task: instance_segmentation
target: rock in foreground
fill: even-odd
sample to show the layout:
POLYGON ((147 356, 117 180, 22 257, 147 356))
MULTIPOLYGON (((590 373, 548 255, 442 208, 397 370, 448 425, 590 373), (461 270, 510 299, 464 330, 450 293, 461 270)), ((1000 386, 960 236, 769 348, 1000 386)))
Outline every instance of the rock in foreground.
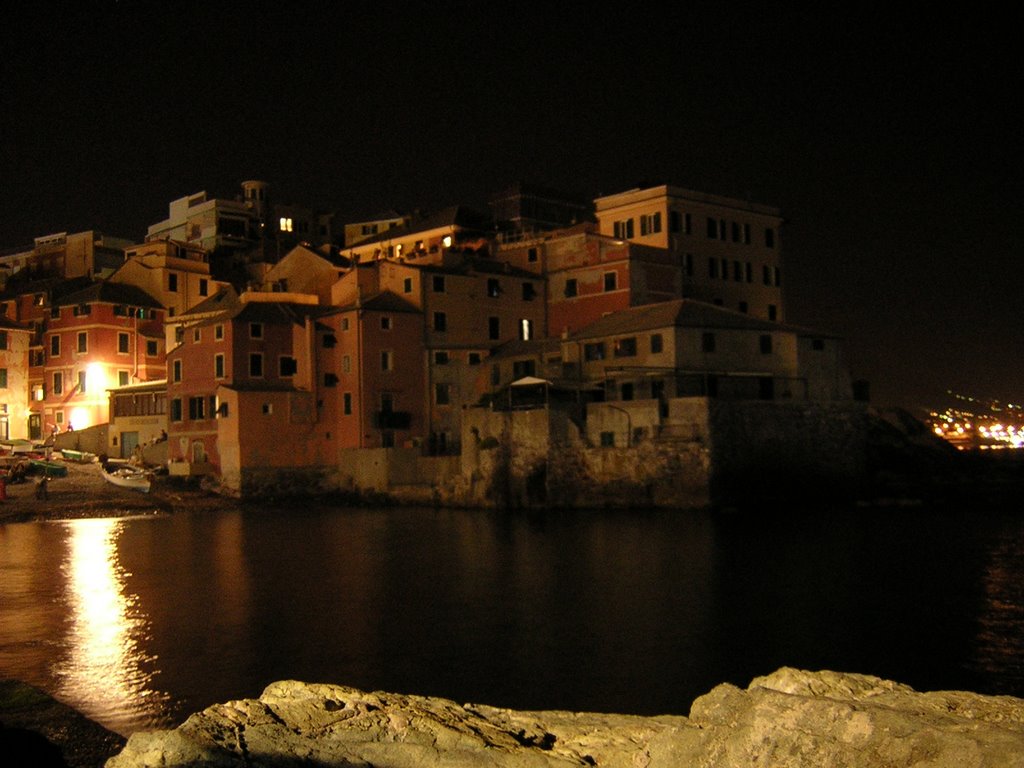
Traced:
POLYGON ((574 766, 744 768, 754 765, 786 767, 898 766, 1024 768, 1024 700, 959 692, 918 693, 907 686, 869 676, 784 668, 766 677, 756 678, 745 691, 724 683, 693 703, 690 716, 638 716, 550 711, 529 712, 458 703, 444 699, 357 690, 341 686, 287 681, 270 684, 259 699, 217 704, 191 717, 176 730, 132 734, 123 752, 107 761, 107 768, 230 766, 374 766, 378 768, 418 768, 428 766, 466 766, 537 767, 574 766))

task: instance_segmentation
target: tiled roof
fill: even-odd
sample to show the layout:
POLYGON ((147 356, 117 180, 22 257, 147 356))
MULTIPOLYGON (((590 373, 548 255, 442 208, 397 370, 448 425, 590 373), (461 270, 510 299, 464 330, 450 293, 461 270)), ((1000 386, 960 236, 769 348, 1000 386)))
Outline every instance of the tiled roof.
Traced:
POLYGON ((85 288, 65 294, 53 300, 53 305, 62 306, 98 302, 133 305, 141 307, 162 308, 162 304, 146 292, 136 286, 105 281, 93 283, 85 288))

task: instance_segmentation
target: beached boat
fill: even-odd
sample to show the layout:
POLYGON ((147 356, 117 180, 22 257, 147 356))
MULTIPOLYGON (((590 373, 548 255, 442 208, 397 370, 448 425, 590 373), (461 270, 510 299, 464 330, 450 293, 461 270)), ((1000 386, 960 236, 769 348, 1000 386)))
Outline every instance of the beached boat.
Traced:
POLYGON ((125 465, 117 465, 107 464, 100 467, 103 478, 114 485, 144 492, 149 492, 152 480, 151 472, 125 465))
POLYGON ((68 468, 64 463, 42 459, 29 459, 29 464, 31 473, 37 475, 45 475, 49 477, 64 477, 68 475, 68 468))
POLYGON ((97 455, 94 453, 69 449, 60 449, 61 456, 67 461, 71 461, 79 463, 90 463, 96 461, 97 455))

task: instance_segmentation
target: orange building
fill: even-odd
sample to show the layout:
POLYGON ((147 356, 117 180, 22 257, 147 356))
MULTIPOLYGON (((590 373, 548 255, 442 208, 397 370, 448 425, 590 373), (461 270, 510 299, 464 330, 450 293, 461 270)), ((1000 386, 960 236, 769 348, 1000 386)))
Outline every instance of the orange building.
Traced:
POLYGON ((44 337, 44 348, 42 418, 45 430, 80 429, 108 422, 109 413, 108 388, 164 377, 163 307, 144 291, 132 286, 99 282, 52 299, 44 337))

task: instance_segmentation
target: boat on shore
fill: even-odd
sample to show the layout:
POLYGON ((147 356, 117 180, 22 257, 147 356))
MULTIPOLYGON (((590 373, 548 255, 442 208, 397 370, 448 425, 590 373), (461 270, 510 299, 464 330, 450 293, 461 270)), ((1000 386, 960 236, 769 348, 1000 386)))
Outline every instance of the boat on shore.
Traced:
POLYGON ((101 473, 105 480, 114 485, 146 493, 150 490, 152 482, 152 472, 122 464, 116 464, 106 463, 101 466, 101 473))

